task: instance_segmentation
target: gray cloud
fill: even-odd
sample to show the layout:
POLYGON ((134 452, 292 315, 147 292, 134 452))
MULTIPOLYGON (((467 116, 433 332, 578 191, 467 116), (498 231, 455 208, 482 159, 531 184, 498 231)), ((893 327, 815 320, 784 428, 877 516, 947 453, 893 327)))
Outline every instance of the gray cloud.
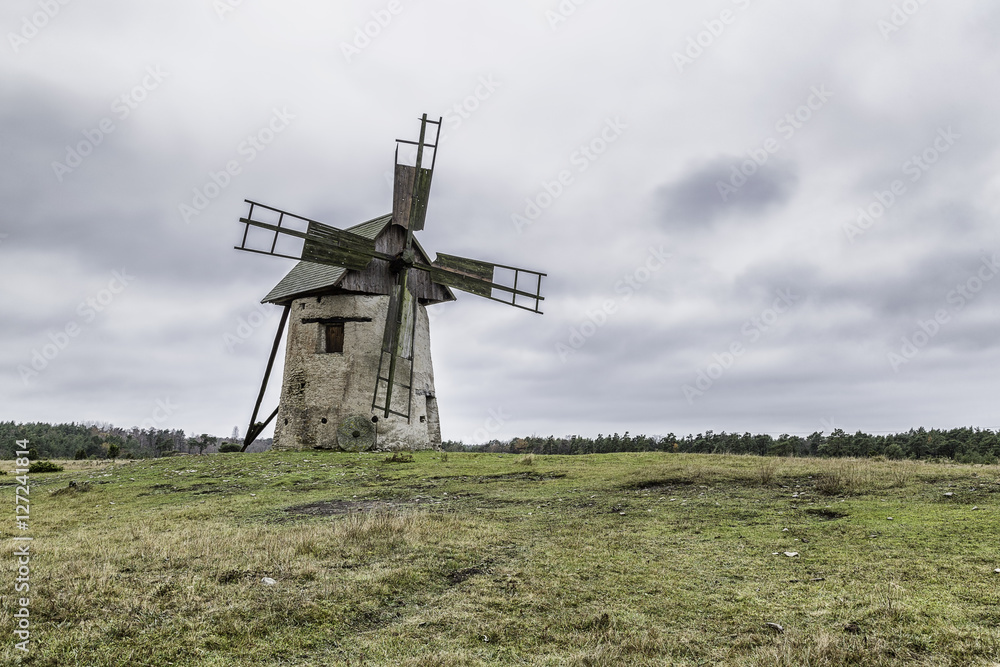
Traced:
POLYGON ((796 171, 789 165, 777 166, 772 163, 759 167, 747 159, 748 166, 744 172, 740 170, 745 158, 735 157, 720 157, 686 174, 677 181, 660 187, 656 193, 661 203, 664 225, 687 227, 704 225, 731 215, 757 216, 788 201, 793 196, 797 180, 796 171))

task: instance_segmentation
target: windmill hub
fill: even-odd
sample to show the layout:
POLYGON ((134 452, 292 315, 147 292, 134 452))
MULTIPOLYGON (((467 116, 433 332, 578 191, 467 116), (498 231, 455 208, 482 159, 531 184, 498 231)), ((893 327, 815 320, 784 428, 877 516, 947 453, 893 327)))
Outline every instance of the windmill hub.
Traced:
POLYGON ((390 262, 390 271, 394 274, 398 274, 413 267, 416 261, 416 256, 415 251, 411 248, 406 248, 394 257, 390 262))

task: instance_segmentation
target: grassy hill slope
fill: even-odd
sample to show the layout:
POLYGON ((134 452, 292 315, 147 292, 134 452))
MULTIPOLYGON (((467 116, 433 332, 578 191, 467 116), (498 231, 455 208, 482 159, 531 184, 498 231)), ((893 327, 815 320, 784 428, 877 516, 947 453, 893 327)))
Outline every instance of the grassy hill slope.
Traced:
MULTIPOLYGON (((421 452, 410 462, 388 462, 385 454, 272 453, 192 456, 110 464, 80 462, 65 472, 31 475, 31 649, 24 658, 9 634, 0 648, 3 663, 44 666, 287 665, 997 665, 1000 654, 1000 494, 1000 470, 994 466, 668 454, 615 454, 559 457, 421 452)), ((0 494, 11 509, 0 570, 3 592, 0 627, 12 628, 14 476, 0 477, 0 494)))

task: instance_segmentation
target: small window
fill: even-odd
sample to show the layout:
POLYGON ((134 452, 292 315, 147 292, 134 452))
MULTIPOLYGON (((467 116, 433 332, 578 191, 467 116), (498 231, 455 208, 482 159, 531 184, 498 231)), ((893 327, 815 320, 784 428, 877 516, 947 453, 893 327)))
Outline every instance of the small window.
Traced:
POLYGON ((335 324, 329 324, 325 326, 325 353, 343 353, 344 349, 344 323, 337 323, 335 324))

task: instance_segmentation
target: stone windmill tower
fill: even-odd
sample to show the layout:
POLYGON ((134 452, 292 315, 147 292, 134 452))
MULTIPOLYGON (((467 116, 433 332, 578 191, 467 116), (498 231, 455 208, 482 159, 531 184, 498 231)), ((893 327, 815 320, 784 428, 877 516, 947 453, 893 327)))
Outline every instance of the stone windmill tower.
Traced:
POLYGON ((262 301, 285 307, 243 447, 244 451, 276 417, 274 448, 360 450, 439 447, 441 440, 431 356, 427 305, 455 300, 453 288, 540 314, 541 273, 438 253, 433 263, 413 235, 423 229, 441 125, 422 116, 419 141, 397 140, 392 213, 343 230, 252 201, 247 216, 239 220, 245 227, 240 250, 300 260, 262 301), (282 336, 288 329, 284 372, 279 405, 265 421, 256 421, 282 336), (433 144, 427 140, 428 125, 436 128, 433 144))

